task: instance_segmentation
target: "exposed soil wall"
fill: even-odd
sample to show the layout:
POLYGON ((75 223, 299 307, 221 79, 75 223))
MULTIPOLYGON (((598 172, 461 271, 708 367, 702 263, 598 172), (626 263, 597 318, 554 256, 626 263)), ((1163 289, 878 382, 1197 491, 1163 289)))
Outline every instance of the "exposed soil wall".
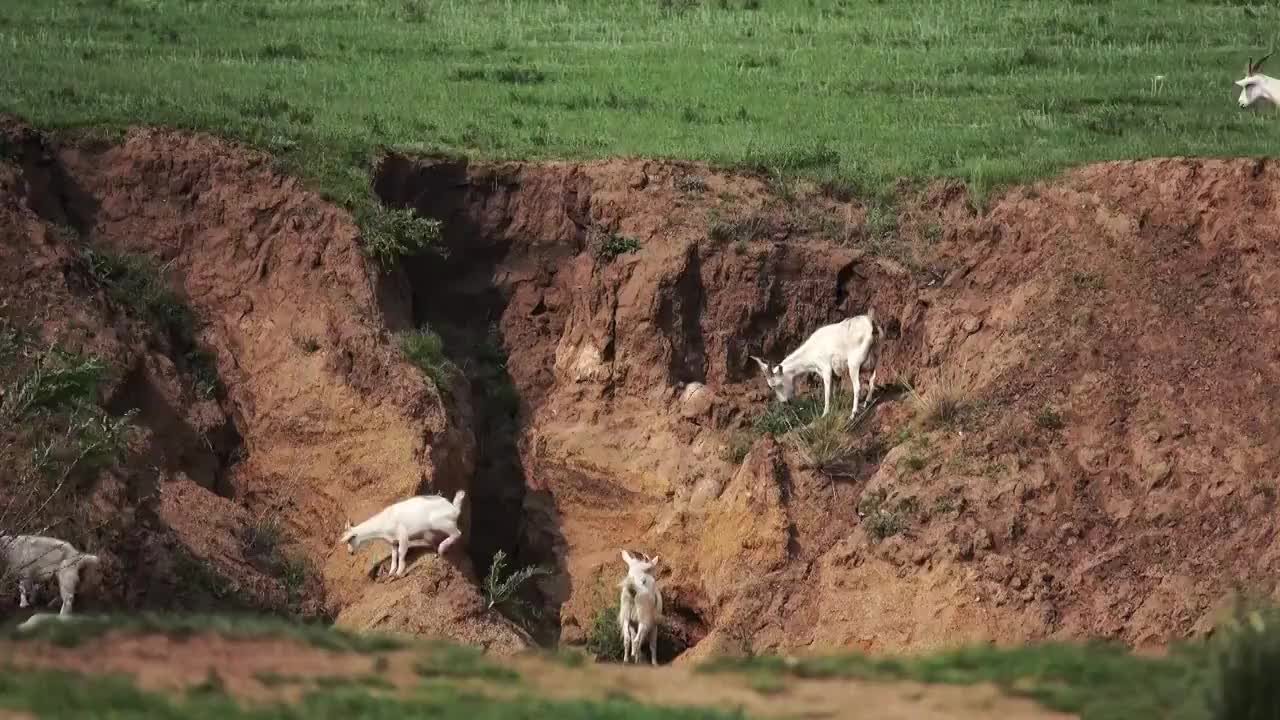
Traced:
MULTIPOLYGON (((244 525, 265 518, 280 525, 293 551, 310 560, 320 575, 329 609, 342 622, 389 629, 408 627, 508 649, 520 648, 524 641, 500 618, 486 618, 465 552, 425 560, 442 566, 389 587, 370 580, 371 561, 383 558, 386 547, 364 551, 355 562, 336 541, 347 518, 357 523, 390 502, 416 492, 452 492, 468 484, 475 452, 465 404, 452 410, 464 421, 452 423, 433 385, 402 359, 389 332, 403 326, 404 305, 397 306, 395 280, 371 272, 358 248, 358 230, 349 216, 274 171, 268 157, 207 137, 139 129, 115 147, 72 143, 59 148, 32 134, 19 174, 25 197, 16 201, 10 225, 14 254, 40 242, 41 217, 79 229, 79 242, 108 252, 143 255, 159 265, 199 318, 198 342, 213 352, 225 395, 215 408, 183 407, 183 397, 164 392, 165 361, 140 349, 122 349, 112 364, 127 369, 114 406, 143 408, 142 421, 156 436, 143 452, 164 457, 152 505, 165 531, 175 533, 198 560, 231 573, 244 563, 237 540, 244 525), (236 429, 236 456, 215 466, 191 452, 220 420, 236 429), (393 608, 381 602, 388 593, 403 595, 410 586, 418 590, 393 608), (435 594, 450 597, 450 603, 430 603, 435 594)), ((77 262, 71 246, 54 242, 51 251, 67 266, 77 262)), ((125 555, 119 558, 127 576, 142 559, 125 555)), ((49 269, 34 265, 33 283, 46 278, 49 269)))
POLYGON ((529 559, 554 559, 563 574, 546 591, 561 612, 564 641, 582 641, 595 611, 611 604, 620 546, 662 554, 679 631, 696 640, 711 633, 698 653, 831 646, 900 651, 968 641, 1099 635, 1151 646, 1204 626, 1216 604, 1237 584, 1270 593, 1274 554, 1274 471, 1266 431, 1274 369, 1265 337, 1275 319, 1267 281, 1278 227, 1265 219, 1280 186, 1264 162, 1170 160, 1102 165, 1011 193, 979 217, 957 187, 939 183, 899 209, 898 250, 881 245, 863 209, 813 193, 785 202, 760 181, 724 177, 698 166, 625 160, 588 164, 486 165, 390 157, 377 178, 383 198, 444 220, 453 256, 446 270, 408 265, 421 318, 442 325, 497 323, 511 358, 506 366, 522 397, 523 546, 529 559), (838 482, 807 467, 788 446, 761 439, 739 467, 723 458, 732 433, 761 411, 768 399, 748 353, 778 359, 819 325, 862 310, 870 303, 895 327, 880 379, 912 378, 921 392, 954 385, 966 400, 960 423, 922 430, 906 397, 880 405, 865 428, 868 461, 838 482), (867 531, 858 509, 882 493, 904 529, 884 539, 867 531), (596 249, 616 236, 638 240, 638 250, 603 259, 596 249))
POLYGON ((1100 165, 1008 193, 979 215, 954 184, 904 191, 891 215, 808 188, 720 174, 700 165, 632 160, 591 163, 497 164, 387 156, 374 172, 382 200, 442 220, 449 258, 410 258, 388 275, 366 263, 352 218, 273 170, 269 158, 209 137, 136 129, 118 145, 51 142, 12 124, 18 152, 0 176, 6 307, 47 334, 82 325, 81 344, 121 369, 102 402, 116 411, 140 407, 137 446, 82 499, 120 522, 80 541, 117 548, 109 601, 137 608, 175 584, 160 561, 179 546, 247 588, 286 592, 245 557, 236 530, 270 516, 284 524, 293 548, 319 568, 316 593, 345 624, 450 636, 506 652, 525 646, 527 636, 485 605, 476 586, 496 551, 556 569, 526 596, 546 612, 530 629, 539 641, 584 642, 596 613, 614 603, 623 547, 661 555, 672 645, 685 659, 717 653, 850 647, 876 651, 1098 635, 1151 646, 1202 628, 1233 587, 1270 594, 1276 565, 1275 358, 1267 339, 1276 332, 1279 176, 1267 162, 1168 160, 1100 165), (857 428, 852 461, 836 473, 809 465, 793 440, 750 432, 771 399, 749 355, 779 359, 817 327, 872 306, 891 332, 880 366, 881 401, 857 428), (225 393, 194 402, 184 352, 143 328, 83 279, 76 250, 84 244, 153 258, 201 319, 195 342, 213 352, 225 393), (399 496, 469 489, 466 546, 445 558, 422 554, 408 578, 389 583, 371 578, 383 548, 351 558, 335 543, 345 518, 358 521, 399 496), (392 333, 422 323, 437 329, 462 377, 442 391, 401 358, 392 333), (945 390, 960 400, 954 417, 931 423, 927 403, 945 390))

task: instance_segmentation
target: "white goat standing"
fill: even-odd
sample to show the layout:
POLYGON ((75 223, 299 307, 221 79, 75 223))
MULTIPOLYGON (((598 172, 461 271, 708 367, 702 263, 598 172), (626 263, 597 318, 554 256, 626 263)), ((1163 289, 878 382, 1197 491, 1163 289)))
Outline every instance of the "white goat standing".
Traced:
POLYGON ((638 663, 640 651, 646 638, 649 642, 649 654, 652 665, 657 665, 656 654, 658 634, 658 626, 663 614, 663 601, 653 570, 659 560, 659 556, 638 558, 623 550, 621 554, 628 567, 628 573, 620 583, 620 604, 618 617, 624 651, 623 664, 630 658, 633 663, 638 663))
POLYGON ((95 555, 81 552, 66 541, 51 537, 31 535, 0 535, 0 552, 6 577, 17 577, 19 592, 19 606, 24 609, 30 605, 29 600, 34 599, 34 584, 56 578, 58 583, 61 601, 60 616, 71 614, 75 593, 85 577, 82 573, 98 568, 101 560, 95 555))
POLYGON ((1247 63, 1245 77, 1235 83, 1242 88, 1238 101, 1240 109, 1249 109, 1257 107, 1269 107, 1274 108, 1280 106, 1280 82, 1276 79, 1261 73, 1262 64, 1273 54, 1269 52, 1254 64, 1251 57, 1247 63))
POLYGON ((846 368, 853 383, 854 401, 851 417, 856 416, 859 406, 860 369, 865 368, 872 370, 865 404, 869 406, 874 392, 880 341, 883 336, 883 330, 876 321, 873 309, 868 309, 867 313, 821 327, 778 365, 772 367, 759 357, 750 356, 760 367, 768 384, 781 402, 789 402, 794 395, 794 384, 796 376, 806 373, 818 373, 823 381, 824 399, 823 417, 830 411, 832 373, 842 374, 846 368))
POLYGON ((339 542, 345 542, 351 555, 364 544, 373 540, 382 539, 392 545, 392 575, 402 576, 407 568, 405 558, 410 547, 429 547, 434 545, 429 536, 441 532, 447 536, 438 546, 437 553, 442 554, 462 536, 457 524, 466 491, 458 491, 452 502, 438 495, 413 497, 393 504, 358 525, 353 526, 348 522, 339 542))

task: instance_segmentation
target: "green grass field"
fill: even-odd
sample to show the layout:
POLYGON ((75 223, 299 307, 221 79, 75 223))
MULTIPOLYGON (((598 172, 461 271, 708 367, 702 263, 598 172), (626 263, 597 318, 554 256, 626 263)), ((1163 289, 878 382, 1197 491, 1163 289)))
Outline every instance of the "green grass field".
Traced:
POLYGON ((1109 2, 943 0, 902 2, 831 0, 430 1, 410 0, 2 0, 0 40, 6 67, 0 78, 0 106, 44 128, 149 124, 213 131, 270 149, 332 197, 351 205, 366 199, 368 159, 381 147, 462 152, 482 158, 592 158, 626 155, 691 159, 830 180, 863 193, 882 190, 893 177, 964 177, 978 192, 1097 160, 1185 154, 1227 156, 1271 153, 1280 134, 1275 117, 1240 112, 1233 102, 1246 57, 1268 49, 1280 24, 1280 7, 1273 3, 1132 0, 1109 2))
MULTIPOLYGON (((178 699, 139 691, 128 678, 84 677, 70 673, 9 667, 0 659, 0 708, 32 712, 36 717, 336 718, 357 717, 612 718, 623 720, 744 717, 735 710, 663 708, 663 699, 553 702, 543 697, 543 689, 478 649, 441 642, 358 634, 332 627, 299 625, 266 616, 164 616, 143 614, 47 624, 28 634, 11 629, 0 642, 43 641, 71 649, 107 634, 164 634, 176 640, 209 633, 234 640, 273 638, 338 652, 372 655, 386 667, 384 652, 412 652, 414 673, 420 682, 406 697, 394 698, 380 691, 393 688, 381 675, 325 676, 300 704, 237 705, 226 693, 223 680, 216 675, 178 699), (517 697, 487 697, 473 681, 520 691, 517 697)), ((1240 611, 1223 622, 1212 640, 1177 643, 1165 657, 1140 657, 1116 645, 1097 643, 1048 643, 1016 648, 971 647, 912 657, 871 657, 854 654, 789 658, 774 656, 717 658, 689 670, 710 677, 740 676, 756 693, 787 696, 794 679, 900 681, 960 685, 992 683, 1008 693, 1029 698, 1048 708, 1078 715, 1083 720, 1244 720, 1280 717, 1280 690, 1273 681, 1280 662, 1280 610, 1240 611)), ((583 656, 566 652, 546 659, 582 670, 584 686, 591 684, 591 668, 583 656)), ((297 677, 269 674, 258 679, 269 687, 303 680, 297 677)))

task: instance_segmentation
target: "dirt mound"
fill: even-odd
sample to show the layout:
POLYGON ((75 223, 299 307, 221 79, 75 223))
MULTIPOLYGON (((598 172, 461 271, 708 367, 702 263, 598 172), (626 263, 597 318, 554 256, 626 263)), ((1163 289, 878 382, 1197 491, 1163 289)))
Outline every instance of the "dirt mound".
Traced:
POLYGON ((664 580, 684 640, 705 640, 698 653, 837 646, 896 651, 983 640, 1011 642, 1058 635, 1103 635, 1145 645, 1188 633, 1237 582, 1268 593, 1275 552, 1269 425, 1274 361, 1262 338, 1275 320, 1268 286, 1278 227, 1264 219, 1280 185, 1265 163, 1169 160, 1101 166, 1007 195, 983 216, 974 213, 961 188, 940 183, 900 209, 896 244, 887 241, 875 212, 802 188, 777 189, 750 178, 726 178, 697 165, 629 161, 486 165, 390 157, 376 182, 383 198, 443 220, 452 252, 448 265, 409 264, 418 312, 460 347, 472 344, 470 329, 488 327, 510 353, 505 368, 523 400, 516 467, 527 490, 521 499, 508 476, 476 479, 491 512, 507 519, 522 511, 521 546, 525 560, 555 563, 562 575, 543 589, 561 614, 564 641, 582 641, 597 611, 612 604, 621 546, 660 553, 671 570, 664 580), (927 405, 889 394, 866 424, 858 469, 835 479, 808 466, 791 443, 759 439, 739 466, 728 447, 765 407, 767 397, 748 354, 779 358, 819 325, 862 310, 871 302, 898 332, 882 363, 881 379, 912 378, 924 396, 953 394, 961 409, 943 422, 927 422, 927 405))
POLYGON ((1264 341, 1278 320, 1271 286, 1280 237, 1273 215, 1280 179, 1267 162, 1167 160, 1097 166, 1007 194, 979 215, 953 183, 903 193, 894 212, 831 196, 817 188, 720 174, 700 165, 626 160, 593 163, 487 164, 387 156, 376 171, 376 191, 388 202, 442 220, 449 258, 413 257, 391 275, 370 270, 349 216, 274 171, 268 158, 208 137, 138 129, 118 144, 73 143, 59 148, 13 125, 6 146, 21 150, 0 174, 6 307, 14 318, 106 358, 119 369, 102 400, 114 413, 137 407, 143 434, 129 461, 95 484, 90 505, 117 524, 83 541, 120 548, 117 596, 142 605, 182 573, 164 564, 176 547, 215 567, 236 587, 287 600, 297 593, 254 558, 243 537, 266 520, 281 523, 289 550, 319 566, 329 608, 344 624, 449 636, 508 653, 528 643, 525 633, 484 606, 475 584, 497 550, 557 572, 524 597, 546 612, 526 624, 537 640, 582 642, 615 599, 623 546, 662 555, 672 655, 851 647, 874 651, 1094 634, 1151 646, 1195 630, 1234 587, 1271 594, 1275 569, 1274 355, 1264 341), (785 434, 750 355, 779 359, 816 327, 872 306, 890 329, 877 407, 856 427, 839 467, 812 461, 799 434, 785 434), (468 488, 467 552, 420 556, 409 578, 384 584, 365 554, 355 562, 333 543, 343 526, 408 493, 468 488), (201 321, 189 339, 152 331, 84 276, 83 247, 139 254, 161 264, 201 321), (442 390, 402 360, 390 333, 423 323, 433 326, 462 377, 442 390), (199 348, 213 357, 220 392, 200 393, 199 348))
MULTIPOLYGON (((420 564, 457 563, 456 569, 399 581, 418 590, 408 595, 372 582, 335 542, 347 517, 357 522, 391 501, 420 491, 451 492, 468 484, 475 444, 467 428, 450 424, 434 386, 403 360, 388 331, 405 326, 404 307, 396 303, 396 281, 371 271, 358 247, 358 230, 348 215, 274 171, 268 157, 207 137, 143 130, 130 132, 119 145, 72 143, 59 147, 20 126, 12 125, 16 162, 8 168, 5 269, 29 287, 14 286, 11 306, 47 338, 60 334, 65 323, 89 312, 84 349, 106 357, 121 379, 106 393, 109 408, 140 408, 139 422, 150 435, 129 461, 130 469, 149 468, 152 494, 142 506, 201 563, 211 564, 232 583, 225 594, 235 594, 264 580, 249 547, 255 527, 270 525, 271 543, 319 567, 330 611, 380 605, 380 593, 392 592, 425 617, 437 593, 472 608, 477 617, 459 639, 516 648, 522 641, 501 622, 486 624, 467 555, 421 557, 420 564), (128 300, 49 283, 50 271, 83 275, 83 248, 118 257, 140 256, 164 268, 166 279, 195 313, 191 344, 210 353, 220 393, 195 403, 169 348, 143 330, 118 338, 130 326, 128 300), (23 295, 23 290, 57 294, 56 298, 23 295)), ((127 484, 106 512, 122 512, 137 502, 137 482, 127 484)), ((128 550, 109 550, 131 574, 148 561, 128 550)), ((448 621, 417 624, 448 634, 448 621)))

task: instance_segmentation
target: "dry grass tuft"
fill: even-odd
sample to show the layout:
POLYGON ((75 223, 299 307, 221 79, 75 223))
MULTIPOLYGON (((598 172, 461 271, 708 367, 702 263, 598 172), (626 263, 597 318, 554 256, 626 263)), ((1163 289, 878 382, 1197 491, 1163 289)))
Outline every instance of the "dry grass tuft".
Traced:
POLYGON ((972 400, 968 389, 955 372, 943 373, 929 390, 923 394, 909 384, 907 388, 917 415, 922 425, 927 428, 953 427, 961 423, 972 406, 972 400))

